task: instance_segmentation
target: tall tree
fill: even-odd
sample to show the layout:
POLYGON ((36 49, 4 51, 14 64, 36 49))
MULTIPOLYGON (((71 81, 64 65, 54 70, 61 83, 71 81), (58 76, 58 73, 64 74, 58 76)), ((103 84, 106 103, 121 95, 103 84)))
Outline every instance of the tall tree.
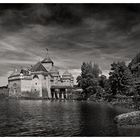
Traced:
POLYGON ((129 95, 130 93, 130 88, 131 90, 134 84, 132 74, 130 70, 126 65, 125 62, 117 62, 119 63, 115 63, 111 64, 111 72, 109 73, 110 77, 109 75, 109 80, 111 88, 111 90, 113 94, 113 95, 120 94, 125 95, 129 95))
POLYGON ((107 81, 107 79, 105 75, 101 75, 99 78, 99 85, 103 88, 105 88, 107 81))
POLYGON ((96 93, 97 87, 99 83, 98 82, 99 75, 101 72, 101 71, 96 63, 96 65, 94 64, 93 66, 91 62, 87 63, 83 62, 83 64, 81 66, 81 75, 77 77, 77 82, 79 87, 80 86, 83 90, 85 97, 86 98, 87 98, 91 95, 96 93))

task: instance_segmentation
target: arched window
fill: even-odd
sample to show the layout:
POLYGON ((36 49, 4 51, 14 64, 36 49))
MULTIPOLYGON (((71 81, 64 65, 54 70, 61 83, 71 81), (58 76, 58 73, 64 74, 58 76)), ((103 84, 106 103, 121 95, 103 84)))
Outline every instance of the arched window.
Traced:
POLYGON ((38 79, 40 78, 36 75, 35 76, 34 74, 33 79, 35 78, 39 78, 38 79))
POLYGON ((17 88, 17 84, 15 82, 13 85, 14 88, 17 88))

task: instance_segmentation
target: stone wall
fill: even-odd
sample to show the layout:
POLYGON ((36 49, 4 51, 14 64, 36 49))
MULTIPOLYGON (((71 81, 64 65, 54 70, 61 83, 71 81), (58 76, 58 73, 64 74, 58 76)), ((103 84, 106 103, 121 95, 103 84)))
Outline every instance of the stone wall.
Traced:
POLYGON ((27 93, 31 92, 31 80, 22 79, 21 82, 21 96, 25 97, 26 96, 30 96, 24 93, 27 93))
POLYGON ((46 78, 44 86, 46 90, 47 88, 48 98, 51 98, 51 82, 50 81, 51 77, 49 76, 50 75, 46 76, 45 80, 46 78))
POLYGON ((38 93, 38 97, 42 97, 42 83, 41 79, 42 79, 41 75, 36 75, 38 76, 34 75, 33 74, 33 78, 31 82, 31 92, 34 93, 38 93), (36 77, 35 78, 35 76, 36 76, 36 77))
POLYGON ((10 80, 8 85, 9 91, 9 96, 16 97, 22 96, 21 95, 21 80, 12 80, 11 82, 10 80))

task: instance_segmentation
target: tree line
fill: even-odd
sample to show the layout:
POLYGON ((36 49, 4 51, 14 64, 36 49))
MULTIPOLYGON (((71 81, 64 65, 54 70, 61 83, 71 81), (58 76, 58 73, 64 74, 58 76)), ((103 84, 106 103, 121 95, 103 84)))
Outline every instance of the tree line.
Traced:
POLYGON ((138 88, 135 75, 131 69, 130 65, 127 66, 124 61, 120 62, 115 62, 111 64, 111 67, 108 79, 105 75, 102 75, 102 73, 98 65, 99 64, 92 64, 92 62, 83 62, 81 66, 81 73, 77 78, 78 87, 82 88, 83 90, 82 94, 84 99, 87 99, 91 97, 92 96, 96 98, 97 99, 110 99, 110 100, 115 96, 132 96, 139 95, 139 88, 138 88))

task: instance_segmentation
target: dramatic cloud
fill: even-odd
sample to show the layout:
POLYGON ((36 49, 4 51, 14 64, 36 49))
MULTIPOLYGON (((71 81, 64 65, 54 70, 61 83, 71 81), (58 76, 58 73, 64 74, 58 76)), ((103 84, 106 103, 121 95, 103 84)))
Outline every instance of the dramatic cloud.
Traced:
POLYGON ((0 7, 0 76, 0 84, 2 85, 7 84, 7 78, 14 68, 26 67, 34 64, 38 61, 42 60, 46 56, 45 48, 49 48, 49 54, 54 61, 56 66, 60 68, 62 73, 67 69, 76 77, 80 72, 80 67, 83 61, 93 61, 94 63, 98 63, 103 72, 107 76, 110 69, 110 64, 114 61, 124 61, 128 64, 133 57, 138 53, 139 49, 140 39, 139 41, 140 31, 140 4, 71 4, 1 4, 0 7))

